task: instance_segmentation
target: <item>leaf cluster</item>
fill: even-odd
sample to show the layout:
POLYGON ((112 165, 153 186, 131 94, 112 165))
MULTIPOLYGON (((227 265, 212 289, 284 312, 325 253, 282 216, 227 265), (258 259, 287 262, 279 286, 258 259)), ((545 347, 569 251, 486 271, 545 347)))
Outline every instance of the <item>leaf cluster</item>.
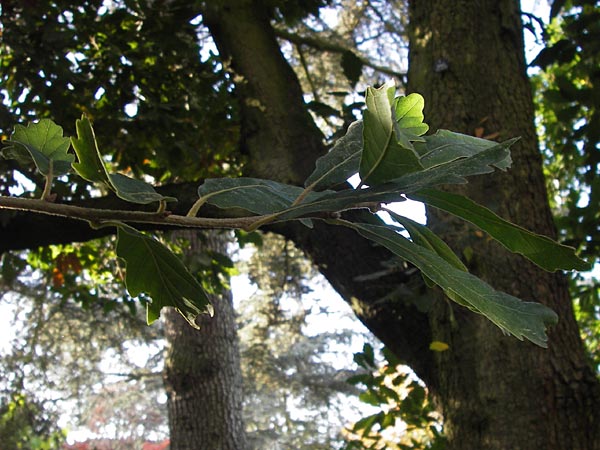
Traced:
POLYGON ((224 67, 210 50, 211 42, 204 27, 198 22, 199 4, 192 2, 114 2, 109 5, 99 0, 70 1, 60 0, 32 5, 20 2, 2 4, 2 41, 0 45, 0 84, 3 88, 0 94, 0 133, 5 139, 16 124, 49 117, 66 127, 67 134, 74 133, 74 122, 84 112, 103 130, 102 143, 116 169, 132 171, 137 176, 143 173, 161 181, 168 179, 196 180, 210 173, 225 173, 224 164, 235 173, 241 161, 234 154, 238 138, 238 119, 236 103, 232 97, 232 82, 226 78, 224 67))
POLYGON ((47 179, 42 201, 2 199, 0 205, 68 216, 88 220, 93 227, 118 227, 117 255, 124 260, 127 268, 125 282, 131 295, 148 294, 153 300, 147 306, 149 324, 158 318, 162 307, 174 306, 193 327, 198 314, 211 312, 208 298, 201 285, 174 254, 157 240, 138 231, 126 222, 135 221, 203 227, 241 228, 250 231, 271 223, 296 220, 311 228, 315 220, 322 220, 334 225, 347 227, 419 268, 428 282, 441 288, 449 298, 485 316, 506 332, 520 339, 526 338, 540 346, 546 346, 545 326, 557 321, 556 313, 541 304, 526 302, 499 291, 467 272, 465 267, 443 242, 423 226, 397 216, 397 225, 376 225, 345 220, 343 211, 366 208, 376 213, 385 204, 411 196, 475 224, 510 250, 518 252, 547 270, 587 269, 588 264, 578 258, 572 249, 504 221, 489 210, 465 198, 433 189, 439 185, 467 183, 466 177, 489 173, 496 169, 506 170, 511 163, 509 149, 514 140, 498 143, 443 130, 425 137, 428 127, 423 121, 423 98, 417 94, 395 97, 395 86, 389 83, 377 89, 367 88, 364 120, 350 127, 346 136, 318 161, 304 188, 255 178, 209 178, 198 189, 198 199, 186 217, 172 215, 166 208, 167 202, 175 200, 161 196, 147 183, 110 171, 99 150, 90 121, 85 117, 77 121, 77 138, 70 138, 79 160, 71 166, 84 179, 106 187, 128 202, 139 204, 158 202, 157 213, 102 212, 62 208, 51 203, 50 188, 54 172, 44 170, 74 157, 66 151, 61 129, 47 120, 15 131, 2 155, 19 160, 28 155, 47 179), (236 212, 238 220, 216 219, 210 222, 198 215, 205 203, 236 212), (358 173, 361 181, 356 189, 338 189, 340 183, 358 173), (411 234, 411 240, 399 234, 404 228, 411 234), (36 159, 37 151, 46 159, 36 159))

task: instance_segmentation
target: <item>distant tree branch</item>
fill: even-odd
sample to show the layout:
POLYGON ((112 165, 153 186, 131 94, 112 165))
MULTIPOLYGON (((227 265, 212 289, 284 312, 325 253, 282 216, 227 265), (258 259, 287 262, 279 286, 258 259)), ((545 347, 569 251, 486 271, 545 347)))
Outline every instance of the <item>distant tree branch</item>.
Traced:
POLYGON ((371 68, 377 71, 397 78, 398 78, 403 84, 406 78, 406 73, 397 71, 385 66, 382 66, 374 63, 366 57, 356 52, 355 50, 328 40, 313 36, 303 36, 281 29, 275 29, 275 32, 278 37, 297 45, 304 45, 322 51, 342 54, 348 52, 352 52, 363 65, 371 68))

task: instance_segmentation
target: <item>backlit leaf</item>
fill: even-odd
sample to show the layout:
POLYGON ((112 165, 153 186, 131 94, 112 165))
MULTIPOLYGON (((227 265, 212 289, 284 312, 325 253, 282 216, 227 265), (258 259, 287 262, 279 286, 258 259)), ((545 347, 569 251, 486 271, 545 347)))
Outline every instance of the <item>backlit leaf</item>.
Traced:
POLYGON ((3 149, 2 154, 6 159, 15 159, 21 164, 28 164, 33 161, 41 174, 48 175, 52 165, 52 175, 59 176, 68 173, 71 169, 71 163, 75 160, 75 155, 68 153, 70 142, 69 137, 63 137, 63 129, 51 120, 43 119, 36 123, 30 123, 27 127, 20 125, 16 125, 10 140, 4 141, 9 145, 3 149))
MULTIPOLYGON (((363 116, 364 130, 363 128, 364 147, 361 158, 359 172, 362 184, 373 185, 380 184, 408 173, 423 169, 410 142, 411 138, 408 134, 396 133, 395 128, 402 130, 402 124, 394 121, 396 113, 392 111, 395 89, 393 83, 387 83, 378 89, 368 87, 365 101, 367 106, 363 116), (397 140, 401 138, 402 144, 397 140)), ((400 120, 405 122, 407 126, 406 130, 418 130, 418 124, 416 123, 414 106, 410 100, 405 103, 400 100, 400 120)))
POLYGON ((84 179, 91 182, 98 182, 110 184, 107 171, 100 154, 95 136, 90 120, 84 116, 76 121, 77 138, 71 136, 71 141, 79 162, 73 163, 74 170, 84 179))
POLYGON ((112 174, 108 173, 105 163, 102 159, 91 123, 88 118, 82 115, 82 118, 76 121, 76 125, 78 138, 70 138, 79 160, 77 163, 73 163, 73 167, 78 174, 88 181, 103 183, 110 189, 115 192, 118 197, 129 202, 139 204, 146 204, 154 202, 167 201, 176 201, 175 197, 166 197, 156 192, 153 186, 143 181, 131 178, 125 175, 117 173, 112 174))
POLYGON ((413 93, 406 96, 397 97, 394 101, 392 109, 396 135, 396 139, 400 142, 401 145, 407 148, 413 149, 413 142, 421 142, 425 139, 420 137, 429 130, 429 126, 423 122, 424 118, 423 112, 424 104, 424 98, 419 94, 413 93))
MULTIPOLYGON (((379 203, 386 203, 403 200, 403 194, 412 193, 430 187, 442 184, 459 184, 466 183, 466 177, 493 172, 494 165, 501 161, 505 160, 510 153, 504 144, 498 144, 470 157, 460 159, 425 170, 406 174, 387 183, 364 189, 346 190, 337 192, 329 191, 318 192, 318 196, 307 197, 306 201, 282 211, 278 215, 278 220, 288 220, 319 213, 340 211, 361 206, 375 206, 379 203)), ((239 199, 237 203, 242 203, 239 199)))
POLYGON ((129 294, 134 297, 144 292, 152 298, 152 302, 147 304, 147 320, 149 325, 159 318, 161 309, 168 306, 174 307, 193 327, 198 328, 195 322, 196 317, 201 314, 208 314, 212 315, 213 311, 208 298, 197 279, 190 274, 179 258, 166 247, 155 239, 142 233, 124 224, 119 224, 118 230, 117 254, 126 262, 126 277, 125 282, 129 294))

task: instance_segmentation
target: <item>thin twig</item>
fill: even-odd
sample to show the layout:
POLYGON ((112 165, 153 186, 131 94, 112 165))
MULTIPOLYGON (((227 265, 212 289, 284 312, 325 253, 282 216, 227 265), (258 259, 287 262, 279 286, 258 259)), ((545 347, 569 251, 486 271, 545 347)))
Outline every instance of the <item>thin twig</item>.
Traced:
POLYGON ((182 227, 244 229, 269 216, 256 216, 236 218, 214 218, 188 217, 171 214, 170 212, 151 212, 116 210, 111 210, 87 208, 72 205, 51 203, 40 199, 28 199, 12 197, 0 196, 0 208, 18 210, 64 217, 86 221, 100 224, 107 221, 117 221, 135 223, 149 223, 161 225, 170 225, 182 227))

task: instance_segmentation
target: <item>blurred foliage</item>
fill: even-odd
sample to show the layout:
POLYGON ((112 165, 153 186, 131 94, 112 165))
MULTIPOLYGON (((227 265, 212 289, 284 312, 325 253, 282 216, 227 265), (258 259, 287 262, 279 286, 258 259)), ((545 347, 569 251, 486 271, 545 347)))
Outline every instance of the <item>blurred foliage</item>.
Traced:
MULTIPOLYGON (((545 47, 530 64, 540 69, 532 78, 535 94, 538 122, 538 128, 543 150, 550 201, 555 213, 558 231, 563 242, 579 249, 581 255, 593 261, 600 257, 600 3, 596 0, 555 0, 552 7, 553 20, 544 30, 545 47)), ((600 280, 588 274, 572 274, 570 282, 577 318, 581 328, 584 340, 596 368, 600 371, 600 330, 598 323, 600 316, 600 280)))
POLYGON ((564 13, 554 19, 545 32, 548 45, 531 64, 544 70, 533 77, 536 94, 541 137, 549 164, 547 168, 554 207, 561 212, 557 222, 566 243, 582 249, 584 256, 596 257, 600 250, 600 181, 599 177, 600 165, 600 3, 596 1, 574 1, 569 3, 564 13))
POLYGON ((374 0, 359 2, 352 0, 331 0, 324 9, 300 22, 275 24, 283 43, 282 48, 295 70, 301 83, 309 109, 313 114, 318 124, 331 140, 339 138, 350 123, 357 119, 357 114, 363 107, 364 90, 370 85, 381 85, 392 76, 403 86, 406 69, 408 40, 406 36, 407 12, 406 2, 402 0, 374 0), (389 48, 399 49, 390 53, 389 48))
POLYGON ((3 396, 23 395, 31 402, 40 406, 37 414, 41 419, 47 415, 57 417, 69 410, 69 428, 85 427, 100 434, 107 428, 115 435, 128 438, 140 437, 150 429, 159 432, 166 406, 157 400, 161 389, 162 350, 160 327, 147 327, 143 308, 123 293, 121 286, 115 279, 120 274, 110 242, 97 240, 89 243, 47 247, 21 254, 3 254, 0 302, 3 311, 14 316, 10 325, 15 334, 1 353, 0 388, 3 396), (130 352, 133 347, 144 348, 146 358, 138 359, 130 352), (136 381, 136 389, 132 389, 132 381, 136 381))
POLYGON ((22 394, 14 393, 10 395, 0 394, 0 441, 4 450, 57 450, 61 449, 66 437, 64 431, 58 429, 56 423, 57 417, 44 411, 43 406, 22 394))
POLYGON ((340 431, 347 422, 347 415, 358 412, 350 397, 356 396, 356 390, 344 380, 355 372, 347 369, 349 365, 347 349, 356 340, 363 341, 366 337, 357 329, 354 321, 343 319, 344 313, 331 310, 326 299, 314 299, 312 289, 319 289, 325 295, 336 295, 323 289, 318 280, 316 270, 293 244, 276 235, 268 234, 263 236, 261 249, 244 262, 240 262, 240 273, 246 273, 256 292, 240 300, 236 308, 239 314, 240 338, 244 384, 244 418, 249 438, 255 448, 323 449, 340 448, 343 441, 340 431), (324 326, 314 322, 328 322, 327 331, 315 330, 324 326))
POLYGON ((376 449, 402 450, 417 449, 442 450, 445 446, 445 439, 443 433, 442 418, 433 406, 427 390, 421 381, 386 348, 382 349, 383 362, 376 361, 375 354, 372 345, 364 344, 363 351, 354 354, 354 361, 365 372, 351 377, 347 382, 361 387, 359 398, 362 402, 375 408, 377 412, 363 417, 346 431, 347 450, 376 449))

